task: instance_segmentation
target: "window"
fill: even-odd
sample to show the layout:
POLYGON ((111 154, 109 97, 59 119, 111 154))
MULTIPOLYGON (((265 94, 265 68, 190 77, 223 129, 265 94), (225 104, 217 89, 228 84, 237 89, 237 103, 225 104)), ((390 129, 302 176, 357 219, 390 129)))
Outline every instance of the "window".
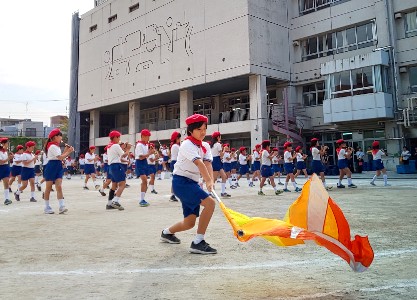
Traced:
POLYGON ((370 67, 368 67, 352 70, 352 73, 353 95, 358 95, 362 94, 373 93, 372 71, 372 67, 368 66, 370 67))
POLYGON ((209 124, 211 124, 211 118, 213 106, 212 105, 212 101, 209 97, 209 99, 206 99, 194 101, 193 107, 194 113, 201 114, 207 116, 209 120, 209 124))
POLYGON ((406 14, 406 20, 405 24, 406 28, 405 27, 406 37, 416 36, 417 34, 417 11, 415 11, 406 14))
POLYGON ((108 18, 108 23, 110 23, 116 20, 117 20, 117 14, 114 15, 108 18))
POLYGON ((89 28, 89 31, 92 32, 96 30, 97 30, 97 24, 94 25, 89 28))
POLYGON ((319 82, 312 84, 303 86, 303 94, 302 94, 304 106, 313 106, 322 105, 325 97, 324 82, 319 82))
POLYGON ((299 0, 299 6, 300 14, 306 14, 319 10, 329 7, 330 5, 337 4, 337 2, 340 2, 344 0, 299 0))
POLYGON ((372 46, 377 39, 375 22, 371 21, 370 22, 352 27, 342 30, 319 35, 308 38, 302 42, 303 49, 302 60, 305 61, 328 55, 331 55, 359 49, 366 47, 372 46))
POLYGON ((36 137, 36 128, 26 128, 25 131, 25 136, 28 137, 36 137))
POLYGON ((138 9, 139 9, 139 3, 137 3, 129 7, 129 13, 130 13, 138 9))
POLYGON ((158 111, 158 109, 152 109, 150 110, 146 110, 141 112, 140 117, 140 123, 143 124, 148 124, 157 123, 159 114, 158 111))
POLYGON ((410 91, 413 93, 417 93, 417 66, 414 66, 409 68, 409 73, 410 91))

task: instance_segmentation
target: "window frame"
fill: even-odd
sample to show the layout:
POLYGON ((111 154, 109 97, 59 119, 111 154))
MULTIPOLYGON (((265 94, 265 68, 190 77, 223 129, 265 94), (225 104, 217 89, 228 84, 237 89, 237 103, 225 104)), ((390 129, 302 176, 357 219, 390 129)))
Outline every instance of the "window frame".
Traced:
POLYGON ((415 18, 416 18, 415 22, 417 23, 417 10, 413 11, 411 11, 406 13, 405 16, 405 20, 404 24, 405 28, 405 34, 406 38, 416 36, 417 34, 417 25, 415 29, 408 30, 408 15, 411 14, 415 14, 415 18))
POLYGON ((325 99, 326 88, 325 81, 318 81, 320 82, 316 82, 309 84, 301 86, 302 90, 302 95, 303 103, 304 107, 311 107, 323 105, 323 102, 325 99), (314 95, 313 99, 315 95, 315 104, 311 104, 310 105, 311 101, 309 101, 309 105, 306 105, 305 96, 309 96, 307 95, 314 95), (311 90, 304 92, 304 88, 309 87, 313 87, 314 85, 314 90, 311 91, 311 90), (319 94, 323 92, 323 98, 320 104, 319 94), (322 83, 322 89, 319 89, 318 85, 322 83))

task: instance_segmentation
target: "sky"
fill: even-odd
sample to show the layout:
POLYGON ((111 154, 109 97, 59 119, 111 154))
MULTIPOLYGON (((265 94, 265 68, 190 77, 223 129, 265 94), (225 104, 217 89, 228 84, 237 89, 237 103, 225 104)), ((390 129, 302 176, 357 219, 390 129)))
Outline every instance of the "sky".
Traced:
POLYGON ((17 1, 3 1, 1 8, 2 12, 0 22, 0 118, 25 118, 44 122, 44 125, 49 125, 51 116, 58 115, 67 115, 69 110, 69 88, 71 45, 71 29, 72 13, 79 11, 80 16, 94 7, 94 0, 21 0, 17 1))

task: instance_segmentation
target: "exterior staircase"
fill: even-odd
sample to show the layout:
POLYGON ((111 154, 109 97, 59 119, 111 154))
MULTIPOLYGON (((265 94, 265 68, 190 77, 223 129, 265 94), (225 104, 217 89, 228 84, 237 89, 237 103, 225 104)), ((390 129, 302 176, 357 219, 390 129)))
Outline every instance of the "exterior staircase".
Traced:
POLYGON ((297 119, 294 113, 290 113, 290 110, 286 110, 284 105, 271 105, 271 112, 272 126, 274 130, 283 135, 286 136, 287 140, 291 141, 295 143, 303 144, 302 131, 303 124, 300 124, 300 122, 297 122, 297 119))

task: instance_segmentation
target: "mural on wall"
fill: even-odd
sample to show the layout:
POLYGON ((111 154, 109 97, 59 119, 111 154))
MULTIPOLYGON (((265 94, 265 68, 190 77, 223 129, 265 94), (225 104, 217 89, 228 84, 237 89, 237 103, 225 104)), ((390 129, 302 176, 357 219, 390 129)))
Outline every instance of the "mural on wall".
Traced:
POLYGON ((118 77, 127 75, 143 71, 159 65, 169 63, 174 53, 180 53, 182 50, 188 57, 193 54, 191 47, 191 39, 193 27, 187 22, 175 21, 173 17, 168 17, 164 22, 152 24, 143 29, 140 29, 130 33, 123 37, 119 37, 115 45, 104 53, 104 63, 109 67, 104 79, 112 80, 118 77))

